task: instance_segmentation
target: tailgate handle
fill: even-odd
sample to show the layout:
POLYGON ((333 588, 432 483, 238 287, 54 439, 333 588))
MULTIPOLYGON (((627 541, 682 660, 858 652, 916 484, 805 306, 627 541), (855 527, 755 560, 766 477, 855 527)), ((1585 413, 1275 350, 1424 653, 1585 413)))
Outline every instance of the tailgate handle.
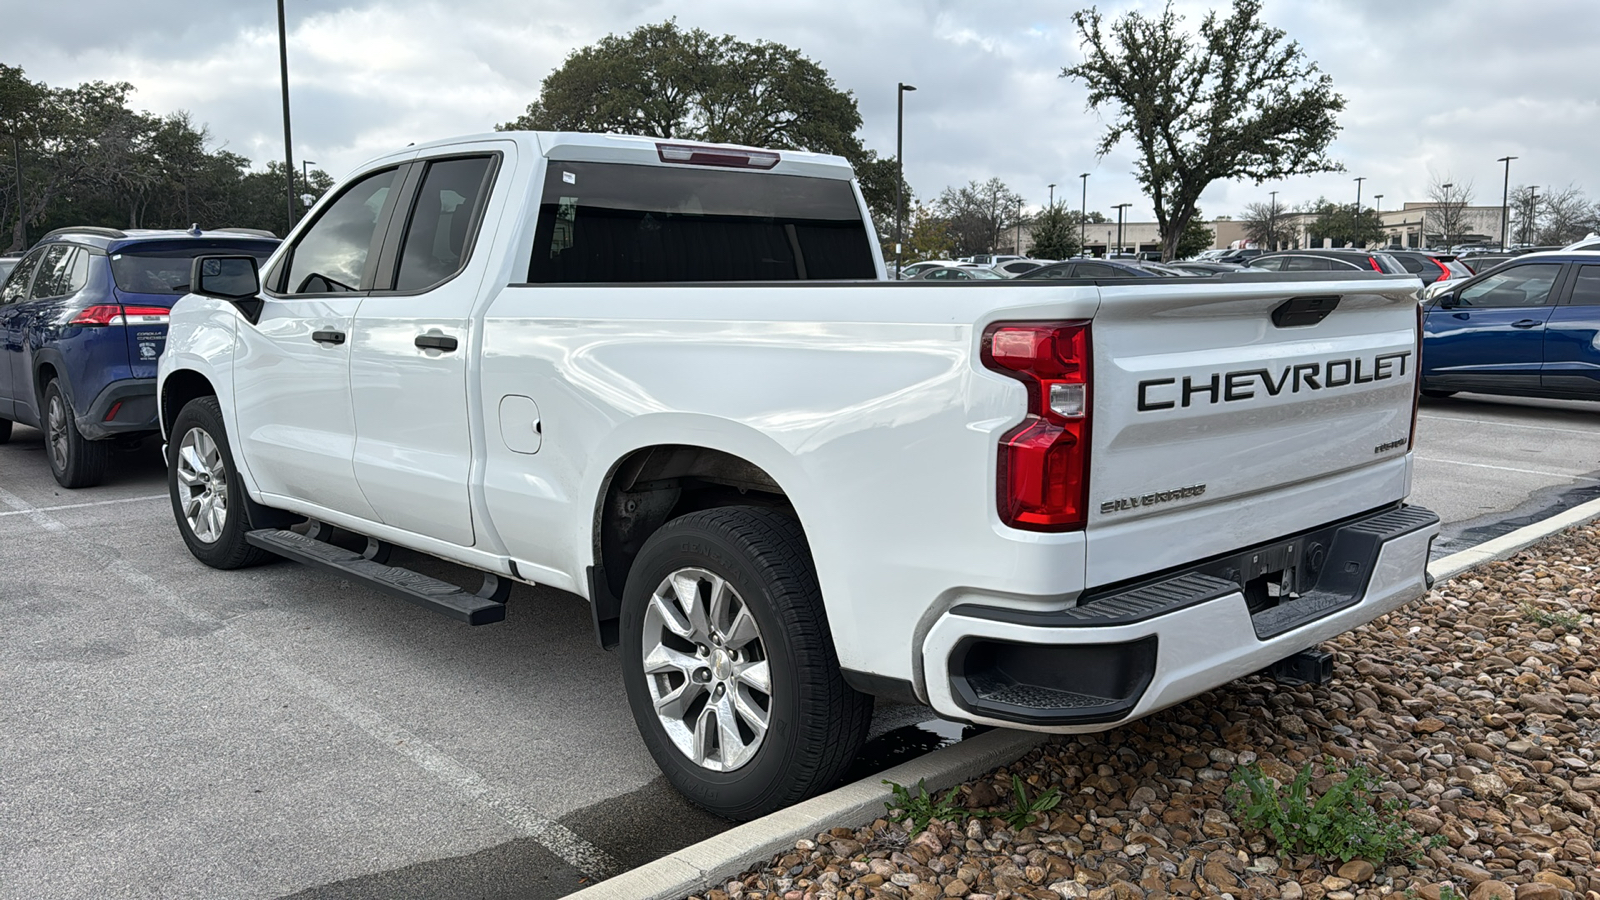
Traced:
POLYGON ((1274 325, 1278 327, 1300 327, 1318 324, 1336 308, 1342 298, 1338 295, 1319 295, 1291 298, 1274 309, 1271 315, 1274 325))
POLYGON ((1541 324, 1540 320, 1528 319, 1523 319, 1516 322, 1512 323, 1512 327, 1525 329, 1535 327, 1541 324))

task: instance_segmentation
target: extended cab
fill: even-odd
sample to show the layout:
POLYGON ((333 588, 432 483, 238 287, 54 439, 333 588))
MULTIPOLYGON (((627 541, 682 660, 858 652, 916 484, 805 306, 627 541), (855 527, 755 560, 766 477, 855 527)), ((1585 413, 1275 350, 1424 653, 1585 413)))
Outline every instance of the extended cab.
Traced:
POLYGON ((503 619, 511 582, 540 583, 587 598, 601 644, 620 647, 629 702, 648 748, 677 788, 731 818, 758 816, 834 784, 864 741, 874 695, 920 700, 949 719, 1058 732, 1106 730, 1292 656, 1422 595, 1437 516, 1407 505, 1417 380, 1417 279, 1359 272, 1257 277, 889 284, 853 173, 836 157, 615 136, 506 132, 412 147, 364 166, 327 195, 260 271, 248 256, 202 258, 173 314, 159 380, 174 509, 182 536, 199 560, 226 569, 281 556, 324 567, 474 625, 503 619), (385 564, 396 545, 481 570, 483 586, 456 587, 385 564))

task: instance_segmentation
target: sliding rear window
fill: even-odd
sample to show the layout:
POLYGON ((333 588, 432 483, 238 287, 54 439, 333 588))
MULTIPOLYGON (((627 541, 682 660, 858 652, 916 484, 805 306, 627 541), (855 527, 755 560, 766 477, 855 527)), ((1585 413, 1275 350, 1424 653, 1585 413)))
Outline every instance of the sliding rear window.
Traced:
POLYGON ((697 168, 551 161, 547 172, 528 277, 530 283, 590 283, 874 279, 876 274, 868 236, 851 184, 843 180, 697 168))

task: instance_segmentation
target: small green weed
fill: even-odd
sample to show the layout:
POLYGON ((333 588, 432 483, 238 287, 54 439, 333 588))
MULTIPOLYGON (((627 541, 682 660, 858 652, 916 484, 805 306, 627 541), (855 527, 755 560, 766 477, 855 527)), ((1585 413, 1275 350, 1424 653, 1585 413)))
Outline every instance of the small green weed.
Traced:
POLYGON ((1518 607, 1526 618, 1535 624, 1544 627, 1561 627, 1568 630, 1578 630, 1584 623, 1584 616, 1575 613, 1547 610, 1536 606, 1530 602, 1524 600, 1518 607))
POLYGON ((1312 797, 1313 763, 1308 762, 1291 783, 1280 787, 1267 780, 1256 764, 1238 769, 1228 795, 1245 827, 1269 833, 1285 851, 1347 861, 1359 857, 1379 864, 1392 858, 1415 860, 1425 848, 1418 833, 1399 816, 1404 806, 1396 800, 1378 801, 1374 780, 1362 765, 1351 768, 1320 797, 1312 797))
POLYGON ((885 779, 882 783, 891 787, 894 799, 885 803, 889 819, 896 822, 909 821, 913 826, 913 834, 926 830, 931 820, 960 821, 967 817, 966 811, 955 802, 960 788, 952 788, 941 798, 936 798, 928 792, 922 779, 911 789, 885 779))
POLYGON ((1040 814, 1055 808, 1062 799, 1059 788, 1053 786, 1032 798, 1028 796, 1025 784, 1019 775, 1012 774, 1012 780, 1014 809, 1002 816, 1013 829, 1019 830, 1033 824, 1040 814))

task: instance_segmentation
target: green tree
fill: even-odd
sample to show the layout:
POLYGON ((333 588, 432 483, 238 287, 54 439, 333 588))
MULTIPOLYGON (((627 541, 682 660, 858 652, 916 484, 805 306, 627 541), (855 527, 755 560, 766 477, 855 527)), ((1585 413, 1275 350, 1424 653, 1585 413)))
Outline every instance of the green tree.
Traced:
POLYGON ((1203 251, 1212 248, 1215 238, 1215 232, 1201 221, 1198 209, 1195 217, 1188 222, 1176 248, 1174 259, 1188 259, 1196 256, 1203 251))
MULTIPOLYGON (((868 150, 863 155, 863 159, 855 164, 855 172, 864 199, 871 214, 882 245, 892 250, 895 228, 895 183, 897 172, 896 161, 892 158, 878 158, 875 152, 868 150)), ((902 201, 906 219, 905 226, 909 234, 910 211, 916 207, 915 199, 909 184, 902 181, 902 201)))
POLYGON ((652 136, 815 151, 840 155, 859 165, 866 155, 855 133, 862 121, 852 94, 839 90, 825 70, 793 48, 766 41, 745 42, 732 36, 713 37, 702 29, 684 30, 673 21, 642 26, 623 36, 609 35, 593 45, 574 52, 542 82, 539 96, 520 118, 496 127, 503 130, 611 131, 652 136))
POLYGON ((950 220, 936 214, 926 206, 919 205, 913 210, 909 211, 905 242, 905 258, 908 262, 929 259, 949 258, 956 247, 950 231, 950 220))
POLYGON ((964 256, 990 252, 1002 243, 1002 233, 1016 226, 1021 210, 1022 198, 996 177, 982 183, 974 181, 961 188, 946 188, 934 204, 939 215, 949 220, 948 228, 954 247, 954 252, 964 256))
POLYGON ((1113 105, 1117 110, 1097 148, 1103 157, 1127 136, 1138 146, 1137 174, 1153 202, 1167 260, 1173 258, 1205 188, 1216 179, 1250 178, 1259 183, 1299 174, 1342 170, 1325 152, 1338 130, 1336 114, 1344 108, 1344 98, 1333 91, 1331 78, 1306 59, 1299 45, 1260 19, 1260 0, 1233 0, 1230 16, 1220 19, 1214 10, 1203 19, 1197 35, 1185 30, 1170 4, 1155 18, 1133 11, 1106 25, 1098 9, 1081 10, 1073 15, 1086 54, 1083 63, 1064 68, 1061 76, 1079 79, 1088 87, 1090 109, 1113 105))
POLYGON ((1321 197, 1310 210, 1317 216, 1308 227, 1308 235, 1315 240, 1329 239, 1337 246, 1365 246, 1369 244, 1381 244, 1385 239, 1386 233, 1376 209, 1363 208, 1358 216, 1353 204, 1335 204, 1321 197))
POLYGON ((1062 204, 1058 203, 1047 208, 1034 217, 1027 256, 1040 259, 1065 260, 1076 256, 1081 252, 1080 231, 1077 211, 1066 211, 1062 204))

